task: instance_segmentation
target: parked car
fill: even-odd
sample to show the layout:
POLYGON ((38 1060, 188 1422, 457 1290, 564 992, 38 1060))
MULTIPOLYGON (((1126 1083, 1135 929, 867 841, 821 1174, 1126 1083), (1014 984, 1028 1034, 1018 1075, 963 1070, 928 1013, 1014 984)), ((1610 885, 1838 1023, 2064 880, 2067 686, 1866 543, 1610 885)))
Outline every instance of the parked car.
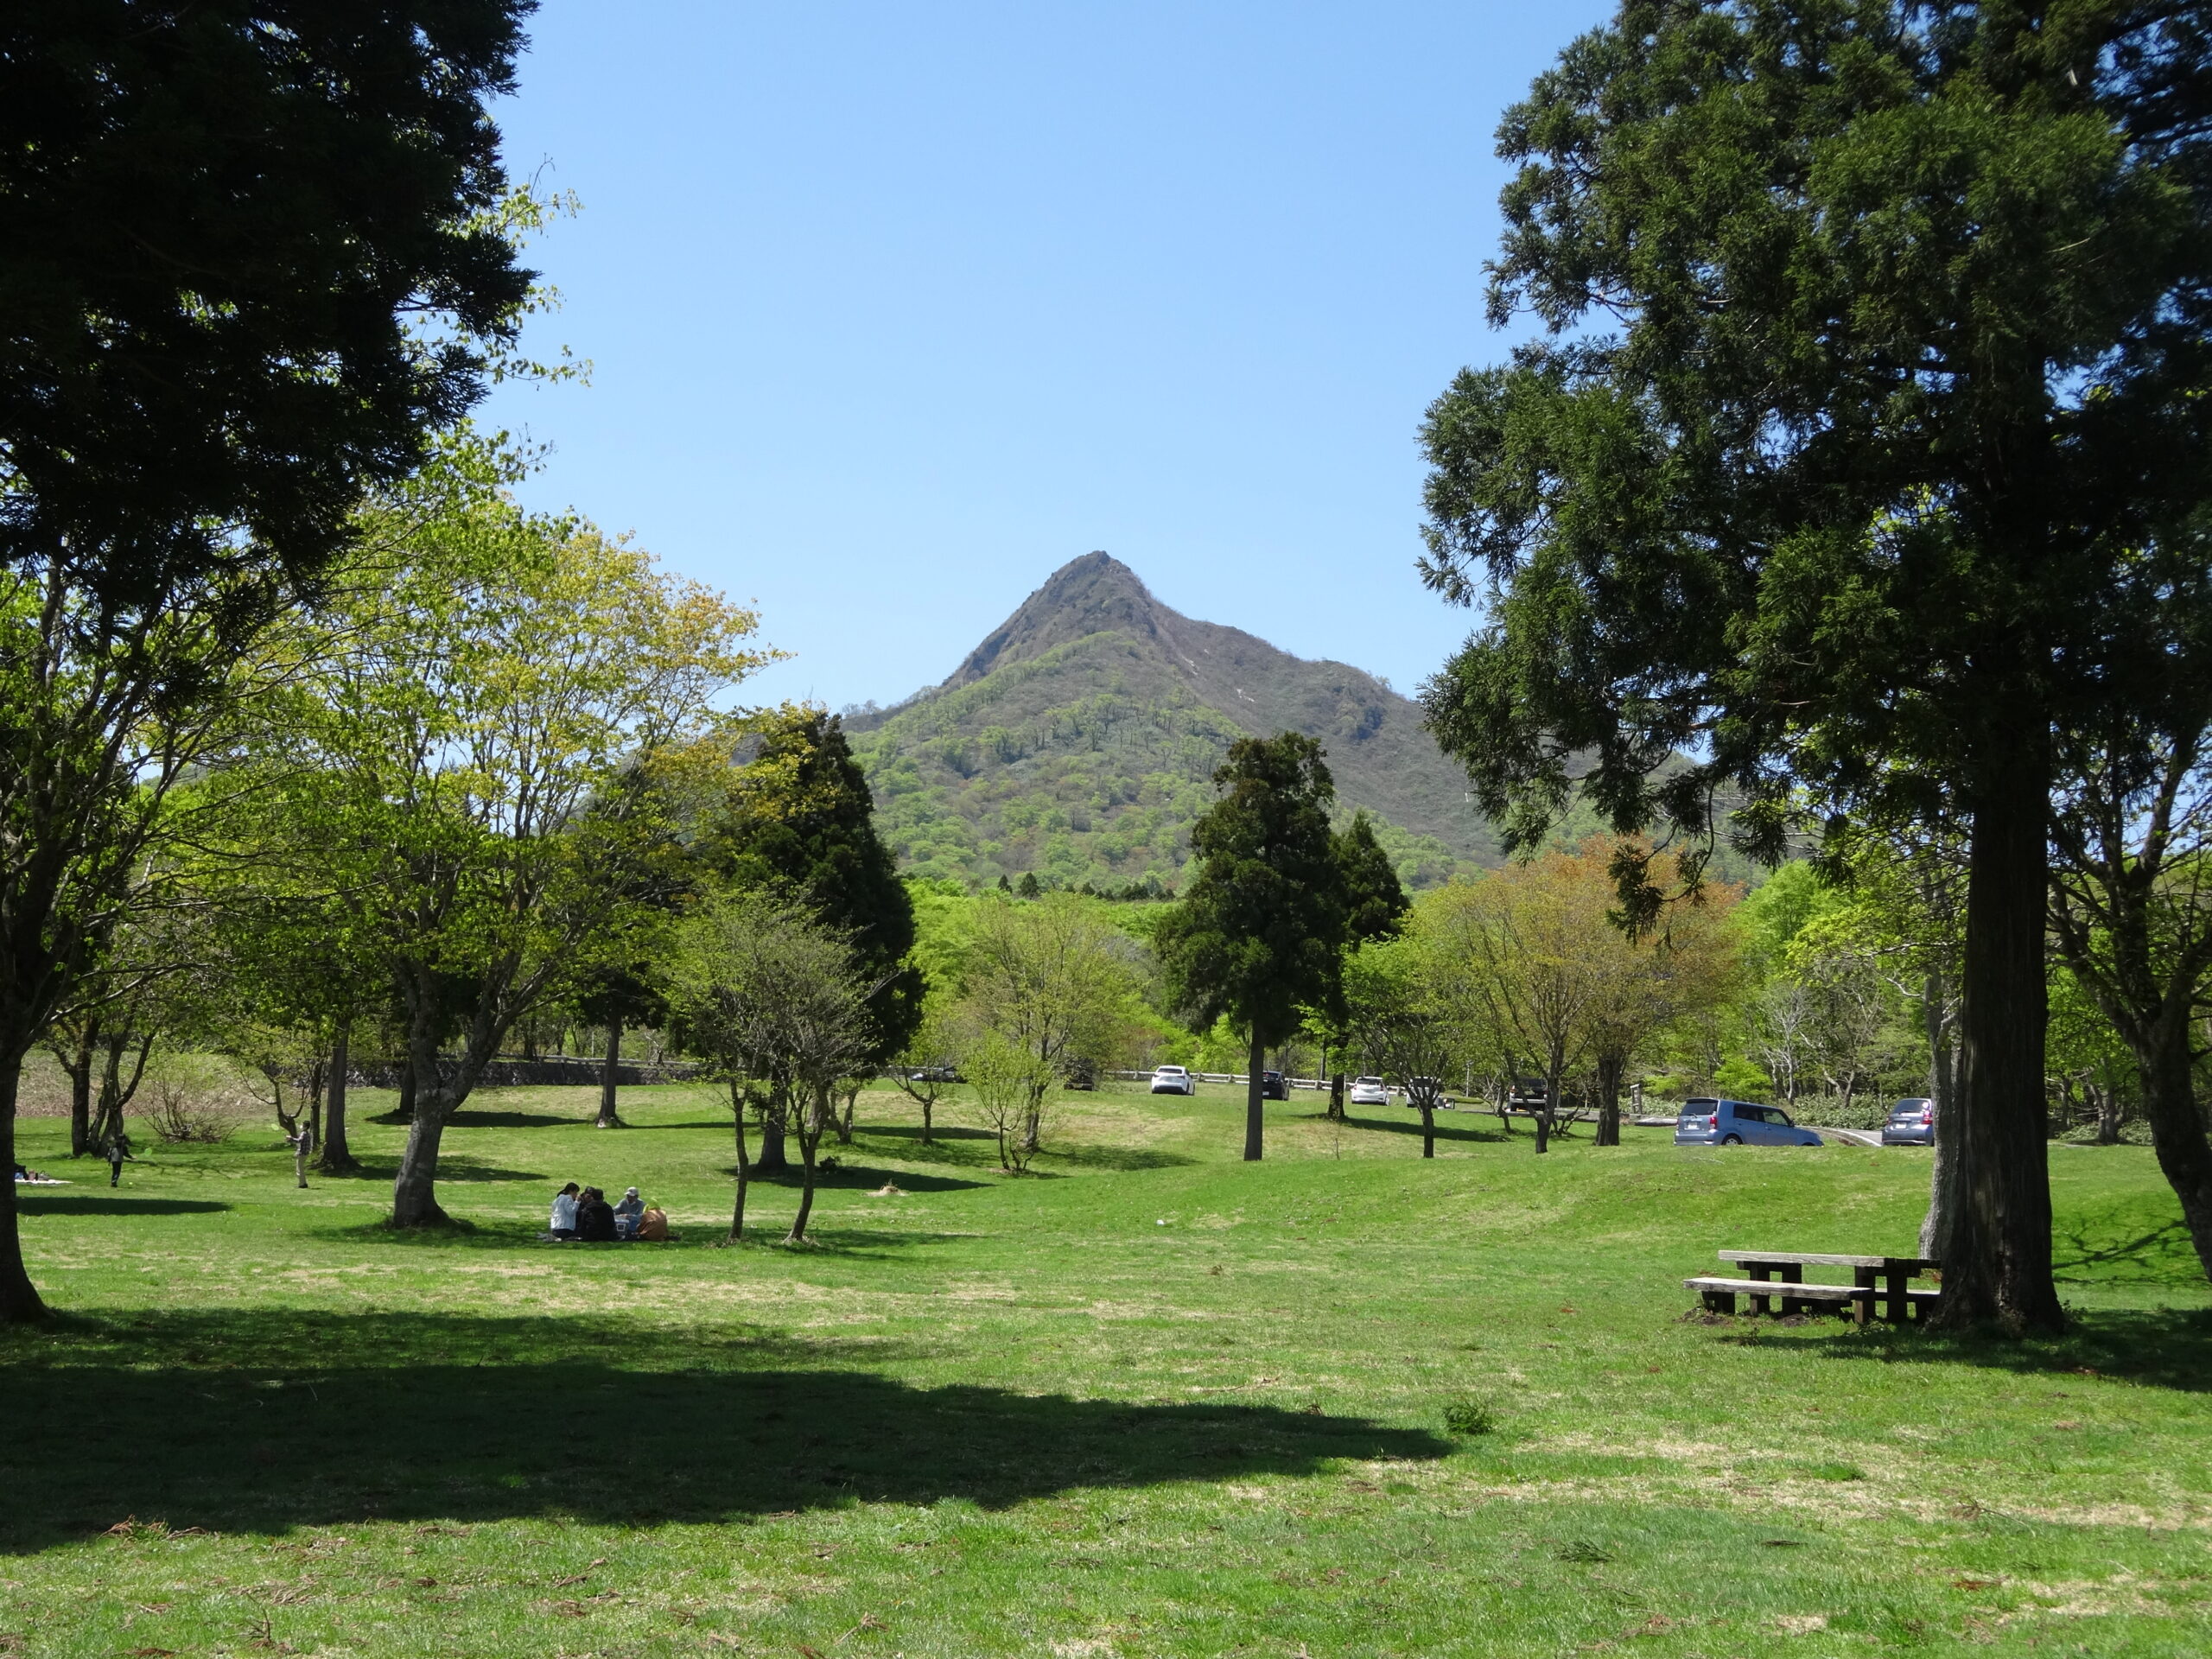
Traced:
POLYGON ((1389 1092, 1382 1078, 1373 1076, 1364 1076, 1355 1078, 1351 1084, 1348 1097, 1349 1103, 1354 1105, 1389 1105, 1389 1092))
POLYGON ((1513 1079, 1507 1102, 1509 1109, 1518 1109, 1529 1112, 1541 1112, 1547 1102, 1548 1085, 1544 1077, 1517 1077, 1513 1079))
POLYGON ((1150 1088, 1150 1094, 1178 1094, 1194 1096, 1196 1089, 1195 1080, 1185 1068, 1179 1065, 1163 1065, 1156 1068, 1153 1074, 1150 1088))
POLYGON ((1785 1110, 1780 1108, 1715 1098, 1694 1098, 1685 1103, 1678 1117, 1674 1140, 1676 1145, 1777 1145, 1820 1146, 1825 1144, 1817 1133, 1796 1126, 1785 1110))
POLYGON ((1286 1101, 1290 1097, 1287 1080, 1281 1072, 1274 1070, 1262 1072, 1261 1091, 1262 1098, 1286 1101))
POLYGON ((1933 1100, 1926 1097, 1900 1099, 1892 1109, 1881 1131, 1881 1144, 1885 1145, 1932 1145, 1934 1141, 1933 1100))

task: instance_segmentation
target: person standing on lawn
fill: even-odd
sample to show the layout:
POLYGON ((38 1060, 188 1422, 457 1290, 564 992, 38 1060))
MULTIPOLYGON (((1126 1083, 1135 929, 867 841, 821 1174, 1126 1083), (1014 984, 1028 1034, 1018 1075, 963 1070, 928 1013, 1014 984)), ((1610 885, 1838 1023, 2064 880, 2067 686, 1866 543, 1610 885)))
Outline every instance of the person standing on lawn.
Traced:
POLYGON ((294 1153, 297 1185, 302 1191, 308 1187, 307 1171, 308 1156, 312 1149, 312 1134, 308 1125, 302 1122, 294 1133, 287 1136, 287 1144, 294 1153))
POLYGON ((127 1135, 118 1128, 111 1135, 104 1144, 103 1150, 111 1168, 111 1188, 118 1186, 121 1167, 124 1161, 137 1161, 131 1153, 127 1135))

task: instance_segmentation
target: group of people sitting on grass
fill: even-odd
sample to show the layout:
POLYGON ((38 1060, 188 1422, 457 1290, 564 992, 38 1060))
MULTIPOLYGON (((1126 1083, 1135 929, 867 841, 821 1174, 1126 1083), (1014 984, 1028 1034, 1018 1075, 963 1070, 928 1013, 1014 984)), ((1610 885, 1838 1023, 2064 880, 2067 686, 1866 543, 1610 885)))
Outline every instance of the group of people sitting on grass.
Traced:
POLYGON ((662 1210, 644 1205, 637 1187, 629 1187, 620 1202, 610 1205, 601 1188, 580 1186, 572 1181, 563 1186, 552 1202, 548 1236, 552 1239, 586 1242, 658 1242, 668 1238, 667 1217, 662 1210))

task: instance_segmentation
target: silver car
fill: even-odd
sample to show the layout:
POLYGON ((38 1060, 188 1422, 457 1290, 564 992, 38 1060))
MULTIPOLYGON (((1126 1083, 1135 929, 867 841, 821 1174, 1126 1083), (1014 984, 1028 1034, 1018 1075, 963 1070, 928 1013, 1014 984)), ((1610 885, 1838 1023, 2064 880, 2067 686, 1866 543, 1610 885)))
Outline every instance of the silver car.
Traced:
POLYGON ((1768 1145, 1821 1146, 1826 1144, 1815 1132, 1796 1126, 1784 1109, 1717 1098, 1694 1098, 1685 1103, 1679 1116, 1674 1138, 1675 1145, 1768 1145))
POLYGON ((1157 1067, 1153 1074, 1149 1092, 1154 1095, 1170 1093, 1188 1096, 1195 1096, 1196 1081, 1184 1066, 1169 1065, 1157 1067))
POLYGON ((1881 1132, 1881 1144, 1885 1145, 1932 1145, 1934 1141, 1933 1100, 1927 1097, 1914 1097, 1899 1100, 1891 1109, 1881 1132))
POLYGON ((1389 1103, 1389 1091, 1382 1077, 1363 1076, 1353 1079, 1350 1087, 1348 1099, 1350 1104, 1386 1106, 1389 1103))

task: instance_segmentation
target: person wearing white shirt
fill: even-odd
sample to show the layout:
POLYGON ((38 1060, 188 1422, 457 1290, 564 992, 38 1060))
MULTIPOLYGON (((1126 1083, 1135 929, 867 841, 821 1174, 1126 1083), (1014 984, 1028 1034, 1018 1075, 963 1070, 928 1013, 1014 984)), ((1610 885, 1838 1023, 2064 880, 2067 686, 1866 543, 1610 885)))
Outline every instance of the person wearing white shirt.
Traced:
POLYGON ((552 1203, 549 1228, 550 1234, 555 1238, 574 1239, 577 1235, 579 1185, 572 1181, 565 1185, 555 1198, 552 1203))

